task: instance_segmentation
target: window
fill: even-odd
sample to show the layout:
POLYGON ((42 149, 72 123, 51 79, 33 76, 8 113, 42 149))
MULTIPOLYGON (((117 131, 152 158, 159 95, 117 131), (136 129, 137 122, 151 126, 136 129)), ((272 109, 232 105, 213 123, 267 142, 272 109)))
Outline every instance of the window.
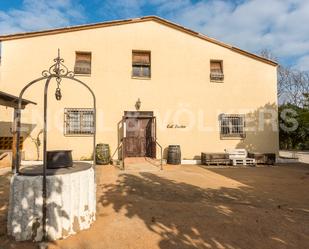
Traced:
POLYGON ((76 57, 74 69, 74 73, 79 74, 91 74, 91 52, 76 52, 76 57))
POLYGON ((222 81, 224 80, 223 67, 223 61, 215 60, 211 60, 210 63, 210 79, 214 81, 222 81))
POLYGON ((64 119, 64 134, 67 135, 92 135, 94 132, 94 110, 91 108, 65 108, 64 119))
MULTIPOLYGON (((0 137, 0 150, 12 150, 13 148, 13 137, 0 137)), ((23 144, 24 138, 22 137, 20 137, 20 149, 23 149, 23 144)))
POLYGON ((151 76, 151 63, 150 52, 148 51, 133 51, 132 54, 132 77, 145 78, 150 78, 151 76))
POLYGON ((221 138, 244 138, 245 136, 245 130, 244 132, 245 124, 245 117, 244 115, 232 114, 224 114, 222 115, 221 116, 221 138))

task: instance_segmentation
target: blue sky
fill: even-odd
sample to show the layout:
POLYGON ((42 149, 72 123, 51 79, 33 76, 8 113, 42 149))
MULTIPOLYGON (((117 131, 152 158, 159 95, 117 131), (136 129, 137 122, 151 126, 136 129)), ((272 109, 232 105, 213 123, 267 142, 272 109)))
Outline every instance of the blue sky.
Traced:
POLYGON ((166 0, 90 0, 86 1, 82 0, 0 0, 0 34, 47 29, 72 25, 89 23, 151 15, 157 15, 225 42, 249 51, 257 53, 261 50, 266 48, 271 50, 282 64, 302 70, 309 70, 309 0, 166 0))

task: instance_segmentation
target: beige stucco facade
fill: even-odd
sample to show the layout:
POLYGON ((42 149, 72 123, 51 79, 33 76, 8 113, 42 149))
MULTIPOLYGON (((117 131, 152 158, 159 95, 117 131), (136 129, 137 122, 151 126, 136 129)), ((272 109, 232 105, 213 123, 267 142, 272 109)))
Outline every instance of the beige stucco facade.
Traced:
MULTIPOLYGON (((277 107, 277 72, 276 66, 181 31, 153 20, 104 27, 18 39, 2 40, 2 59, 0 69, 0 90, 17 95, 26 83, 40 76, 42 70, 49 68, 57 54, 58 47, 68 69, 74 69, 75 51, 92 51, 92 75, 78 77, 92 88, 97 98, 97 142, 108 143, 114 153, 118 142, 118 130, 117 125, 125 111, 135 110, 135 103, 139 97, 141 101, 141 111, 153 111, 157 119, 157 139, 164 149, 170 144, 181 144, 182 157, 188 159, 197 158, 202 151, 221 152, 226 148, 246 148, 250 151, 269 152, 278 153, 277 107), (245 139, 220 139, 219 117, 221 113, 232 114, 245 114, 247 131, 245 139), (151 79, 135 79, 131 78, 132 62, 132 50, 144 50, 151 51, 151 79), (210 82, 210 62, 213 59, 223 60, 224 74, 224 82, 210 82), (184 125, 187 128, 167 128, 167 124, 184 125), (266 109, 268 114, 264 115, 261 111, 266 109), (263 117, 257 123, 257 117, 263 117)), ((48 149, 72 149, 74 159, 89 158, 92 152, 92 137, 66 137, 63 133, 64 108, 92 107, 91 95, 78 84, 65 80, 61 84, 63 96, 62 101, 56 101, 54 95, 56 83, 51 84, 48 102, 48 131, 48 149)), ((38 106, 28 105, 24 112, 22 123, 29 124, 31 134, 35 136, 42 127, 43 119, 43 83, 39 83, 25 94, 25 98, 37 102, 38 106)), ((36 152, 33 142, 28 138, 24 143, 25 159, 34 159, 36 152)), ((0 106, 0 123, 11 122, 13 111, 0 106)), ((7 130, 1 127, 0 136, 6 135, 7 130)))

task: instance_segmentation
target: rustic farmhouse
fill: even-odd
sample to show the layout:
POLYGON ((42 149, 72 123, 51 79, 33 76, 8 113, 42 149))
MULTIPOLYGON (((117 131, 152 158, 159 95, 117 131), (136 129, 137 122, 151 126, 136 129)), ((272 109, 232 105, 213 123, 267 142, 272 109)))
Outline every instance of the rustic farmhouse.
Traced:
MULTIPOLYGON (((97 142, 109 144, 115 159, 121 158, 121 149, 126 157, 158 157, 157 141, 165 150, 171 144, 181 145, 182 159, 198 159, 202 151, 220 152, 228 148, 244 148, 249 151, 273 153, 278 153, 277 101, 277 64, 274 62, 211 38, 158 17, 151 16, 134 19, 108 22, 49 30, 0 36, 1 47, 0 90, 16 96, 27 83, 40 75, 41 71, 49 67, 59 48, 68 68, 93 89, 97 98, 97 142)), ((92 153, 91 138, 93 119, 92 99, 82 91, 81 87, 65 80, 61 82, 62 101, 58 102, 52 95, 48 100, 49 110, 49 130, 48 149, 72 149, 74 159, 89 159, 92 153)), ((39 84, 24 96, 38 105, 28 105, 23 111, 22 129, 24 159, 36 159, 36 147, 33 141, 42 128, 43 99, 41 93, 44 86, 39 84)), ((4 141, 12 136, 9 125, 13 119, 13 110, 0 105, 0 150, 10 150, 12 145, 4 141)), ((55 92, 57 86, 55 82, 51 87, 51 92, 55 92)))

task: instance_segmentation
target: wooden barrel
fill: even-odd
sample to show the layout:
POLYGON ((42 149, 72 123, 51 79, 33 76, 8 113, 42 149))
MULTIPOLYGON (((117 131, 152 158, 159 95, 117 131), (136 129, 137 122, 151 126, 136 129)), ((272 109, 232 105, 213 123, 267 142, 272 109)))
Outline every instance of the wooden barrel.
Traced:
POLYGON ((108 144, 105 144, 101 143, 96 145, 96 164, 103 165, 109 164, 111 160, 110 155, 110 149, 108 144))
POLYGON ((181 164, 181 152, 180 145, 169 145, 168 149, 168 153, 167 162, 168 164, 172 164, 176 165, 181 164))

